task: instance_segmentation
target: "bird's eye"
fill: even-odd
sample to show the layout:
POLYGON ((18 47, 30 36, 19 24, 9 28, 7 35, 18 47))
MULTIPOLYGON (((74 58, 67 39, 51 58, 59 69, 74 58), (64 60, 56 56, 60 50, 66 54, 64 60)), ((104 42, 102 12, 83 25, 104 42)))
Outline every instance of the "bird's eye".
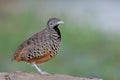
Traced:
POLYGON ((52 25, 52 23, 49 24, 52 25))

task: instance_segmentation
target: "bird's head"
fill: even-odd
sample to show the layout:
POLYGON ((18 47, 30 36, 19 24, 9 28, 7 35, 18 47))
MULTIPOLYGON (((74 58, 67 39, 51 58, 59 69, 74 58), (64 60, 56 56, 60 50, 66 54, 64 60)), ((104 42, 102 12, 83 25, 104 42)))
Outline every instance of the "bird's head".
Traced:
POLYGON ((64 22, 59 19, 55 18, 50 18, 47 23, 47 25, 49 28, 53 28, 59 25, 59 24, 63 24, 64 22))

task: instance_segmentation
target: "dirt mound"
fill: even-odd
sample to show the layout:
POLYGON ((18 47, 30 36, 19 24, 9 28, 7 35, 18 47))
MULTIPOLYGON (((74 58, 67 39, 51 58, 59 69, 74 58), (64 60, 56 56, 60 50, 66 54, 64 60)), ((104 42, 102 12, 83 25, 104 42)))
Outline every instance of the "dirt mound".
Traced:
POLYGON ((0 80, 101 80, 103 79, 91 78, 87 78, 75 77, 67 75, 56 74, 42 75, 41 75, 37 73, 32 73, 20 72, 16 71, 18 72, 10 72, 12 73, 4 72, 0 73, 0 80))

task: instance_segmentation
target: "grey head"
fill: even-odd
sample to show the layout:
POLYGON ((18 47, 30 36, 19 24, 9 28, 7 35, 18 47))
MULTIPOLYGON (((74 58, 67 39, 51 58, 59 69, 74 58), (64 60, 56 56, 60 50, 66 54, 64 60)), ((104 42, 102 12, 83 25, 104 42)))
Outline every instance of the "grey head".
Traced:
POLYGON ((64 22, 59 19, 55 18, 50 18, 47 23, 47 27, 51 28, 55 28, 53 27, 60 25, 58 24, 63 24, 64 22))

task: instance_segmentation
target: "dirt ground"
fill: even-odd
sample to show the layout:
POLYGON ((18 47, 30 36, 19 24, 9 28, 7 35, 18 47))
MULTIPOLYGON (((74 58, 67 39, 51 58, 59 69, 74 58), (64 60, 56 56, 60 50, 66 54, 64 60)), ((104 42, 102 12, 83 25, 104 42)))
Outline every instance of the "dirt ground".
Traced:
POLYGON ((91 78, 85 78, 75 77, 68 75, 54 74, 45 75, 41 75, 37 73, 29 73, 17 71, 18 72, 13 72, 7 73, 9 72, 4 72, 0 73, 0 80, 101 80, 103 79, 91 78))

